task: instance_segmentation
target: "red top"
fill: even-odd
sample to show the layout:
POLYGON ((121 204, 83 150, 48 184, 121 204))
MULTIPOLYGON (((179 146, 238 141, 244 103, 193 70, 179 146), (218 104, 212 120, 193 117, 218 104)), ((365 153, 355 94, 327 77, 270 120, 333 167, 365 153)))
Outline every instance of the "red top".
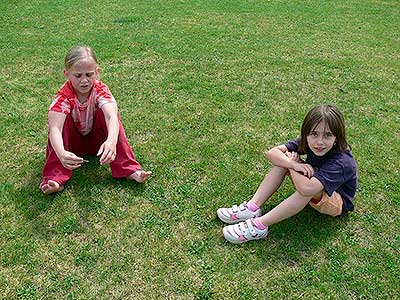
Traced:
POLYGON ((67 115, 71 114, 77 128, 83 135, 87 135, 91 131, 93 124, 93 119, 96 108, 102 108, 103 105, 107 103, 116 103, 116 102, 108 87, 108 86, 97 80, 96 79, 90 94, 84 103, 80 103, 70 81, 66 81, 57 94, 49 108, 49 111, 61 112, 67 115))

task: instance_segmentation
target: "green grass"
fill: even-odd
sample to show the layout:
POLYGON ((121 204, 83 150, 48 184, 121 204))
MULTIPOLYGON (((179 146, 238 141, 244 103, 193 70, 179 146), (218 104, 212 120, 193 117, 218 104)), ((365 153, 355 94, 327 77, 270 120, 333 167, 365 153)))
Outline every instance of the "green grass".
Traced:
MULTIPOLYGON (((0 147, 2 157, 0 167, 0 299, 372 299, 395 299, 399 294, 399 202, 400 104, 399 100, 400 48, 400 2, 394 1, 58 1, 20 0, 0 2, 0 147), (297 136, 304 114, 313 106, 325 102, 337 104, 345 115, 348 137, 359 166, 359 185, 355 212, 338 219, 329 218, 307 208, 296 216, 272 227, 268 239, 239 246, 228 244, 221 236, 222 225, 214 214, 218 207, 235 204, 250 198, 270 166, 263 154, 265 150, 297 136), (107 167, 98 165, 95 158, 75 172, 65 191, 54 196, 44 196, 38 190, 47 139, 47 107, 63 81, 63 59, 69 47, 81 43, 89 44, 95 49, 103 71, 101 78, 110 88, 117 100, 127 134, 138 160, 155 174, 144 186, 112 178, 107 167)), ((264 208, 266 212, 293 192, 292 184, 286 183, 264 208)))

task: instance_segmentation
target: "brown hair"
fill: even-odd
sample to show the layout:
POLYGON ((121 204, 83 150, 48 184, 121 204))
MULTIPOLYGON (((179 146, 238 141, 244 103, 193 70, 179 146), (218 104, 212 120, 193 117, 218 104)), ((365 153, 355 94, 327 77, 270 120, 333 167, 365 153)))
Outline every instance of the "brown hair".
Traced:
POLYGON ((337 152, 341 152, 346 150, 350 148, 347 142, 346 138, 344 118, 342 114, 336 106, 327 104, 323 104, 313 108, 313 109, 308 112, 303 122, 301 129, 301 134, 299 146, 299 153, 305 153, 309 148, 307 142, 307 137, 310 133, 316 127, 323 121, 328 126, 332 133, 336 138, 335 144, 333 150, 337 152))
POLYGON ((90 57, 98 64, 96 56, 92 48, 87 46, 74 46, 68 51, 65 57, 64 65, 65 69, 69 69, 77 62, 83 59, 90 57))

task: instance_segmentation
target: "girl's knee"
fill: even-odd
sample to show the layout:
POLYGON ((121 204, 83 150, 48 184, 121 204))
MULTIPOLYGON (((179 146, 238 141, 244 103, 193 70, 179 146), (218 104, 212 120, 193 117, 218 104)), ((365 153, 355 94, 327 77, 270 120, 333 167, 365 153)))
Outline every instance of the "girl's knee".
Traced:
POLYGON ((288 169, 283 167, 277 166, 273 166, 270 172, 274 172, 284 175, 289 174, 288 171, 288 169))
POLYGON ((303 201, 307 203, 312 199, 312 196, 305 195, 296 189, 296 192, 292 195, 295 197, 300 201, 303 201))

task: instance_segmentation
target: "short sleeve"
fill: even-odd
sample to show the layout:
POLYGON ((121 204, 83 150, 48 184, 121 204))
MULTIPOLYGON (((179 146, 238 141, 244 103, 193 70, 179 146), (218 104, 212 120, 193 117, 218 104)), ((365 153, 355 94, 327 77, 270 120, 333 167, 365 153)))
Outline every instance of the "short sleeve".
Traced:
POLYGON ((71 113, 71 104, 68 98, 61 94, 56 94, 58 95, 54 98, 52 103, 49 108, 49 111, 61 112, 67 115, 71 113))
POLYGON ((103 82, 98 81, 95 86, 96 101, 99 108, 101 108, 104 104, 111 103, 116 103, 115 99, 111 93, 107 85, 102 83, 103 82))
POLYGON ((53 100, 53 101, 49 108, 49 111, 52 111, 61 112, 65 114, 70 114, 74 107, 75 102, 73 100, 75 97, 71 82, 70 84, 70 81, 66 81, 62 86, 53 100))
POLYGON ((287 148, 289 152, 298 152, 298 145, 299 147, 300 138, 299 137, 297 138, 292 140, 286 143, 285 144, 285 145, 287 148))
POLYGON ((333 192, 337 190, 345 181, 344 168, 341 164, 334 160, 329 160, 320 167, 318 171, 313 176, 318 179, 322 184, 328 195, 331 196, 333 192))

